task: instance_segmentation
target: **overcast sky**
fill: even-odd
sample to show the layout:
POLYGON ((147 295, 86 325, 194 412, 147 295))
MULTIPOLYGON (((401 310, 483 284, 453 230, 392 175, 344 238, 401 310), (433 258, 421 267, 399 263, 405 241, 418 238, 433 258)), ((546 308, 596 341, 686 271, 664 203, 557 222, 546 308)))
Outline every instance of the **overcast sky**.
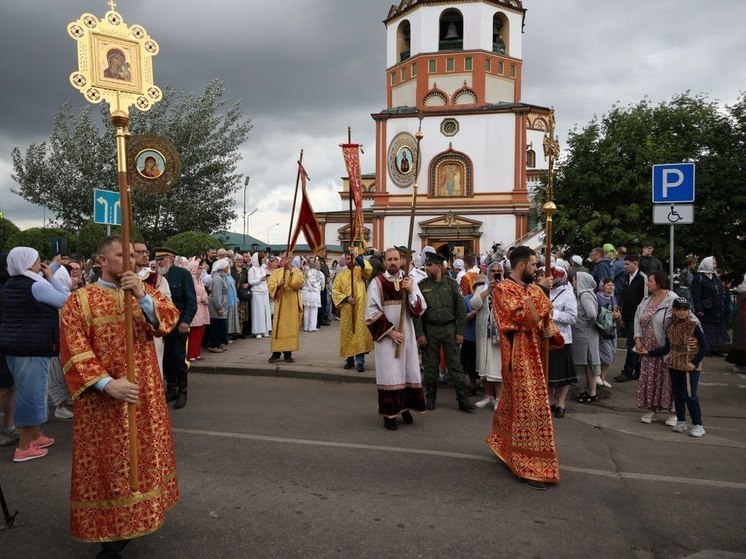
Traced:
MULTIPOLYGON (((228 105, 240 99, 245 115, 255 126, 243 147, 239 171, 251 177, 246 210, 259 209, 249 220, 250 233, 259 238, 281 243, 286 235, 299 149, 305 148, 304 162, 311 178, 309 188, 316 211, 343 209, 337 193, 345 169, 338 145, 346 139, 347 125, 352 126, 353 139, 365 145, 363 172, 374 172, 374 123, 369 115, 385 108, 385 28, 382 23, 392 2, 388 0, 295 0, 284 2, 249 0, 121 0, 116 7, 128 25, 140 23, 161 46, 154 63, 156 83, 199 93, 213 77, 225 79, 228 105)), ((613 103, 632 104, 647 96, 657 102, 687 90, 705 93, 723 103, 732 103, 746 87, 746 41, 742 23, 746 20, 746 0, 525 0, 524 69, 523 101, 556 108, 559 139, 566 140, 568 131, 607 111, 613 103)), ((0 110, 0 211, 22 228, 42 225, 44 211, 12 193, 11 148, 47 139, 56 112, 66 100, 76 108, 85 104, 81 95, 69 85, 68 76, 77 67, 76 44, 66 33, 66 25, 88 11, 101 18, 109 8, 104 0, 0 0, 0 73, 3 77, 0 110)), ((242 231, 243 191, 234 196, 239 217, 231 229, 242 231)), ((114 185, 97 185, 114 190, 114 185)))

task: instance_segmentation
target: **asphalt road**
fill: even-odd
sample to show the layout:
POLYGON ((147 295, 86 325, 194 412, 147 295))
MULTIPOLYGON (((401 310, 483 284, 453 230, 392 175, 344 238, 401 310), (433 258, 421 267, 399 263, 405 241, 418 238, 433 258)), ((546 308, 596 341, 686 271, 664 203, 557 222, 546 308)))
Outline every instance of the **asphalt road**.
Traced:
MULTIPOLYGON (((353 557, 683 557, 704 550, 746 551, 746 468, 746 437, 743 418, 717 418, 707 422, 708 436, 699 440, 669 432, 662 424, 642 425, 638 413, 574 404, 564 419, 555 420, 562 481, 544 493, 532 491, 517 481, 484 444, 493 416, 485 409, 473 414, 458 413, 452 388, 440 389, 437 410, 415 418, 415 423, 392 432, 384 430, 378 416, 374 385, 293 379, 195 374, 191 377, 189 406, 172 414, 182 499, 159 532, 131 543, 125 555, 132 558, 353 557)), ((53 421, 45 429, 58 440, 47 458, 17 465, 11 462, 12 449, 0 449, 0 480, 11 508, 20 510, 17 527, 0 533, 1 557, 60 558, 93 556, 97 547, 71 541, 67 524, 67 496, 70 467, 70 423, 53 421)))

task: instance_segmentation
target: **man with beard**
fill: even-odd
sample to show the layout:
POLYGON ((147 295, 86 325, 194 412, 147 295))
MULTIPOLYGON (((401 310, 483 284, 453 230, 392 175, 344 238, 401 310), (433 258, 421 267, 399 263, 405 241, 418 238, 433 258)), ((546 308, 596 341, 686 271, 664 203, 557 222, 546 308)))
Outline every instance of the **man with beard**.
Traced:
POLYGON ((425 301, 416 283, 400 269, 402 263, 399 248, 390 248, 385 252, 384 259, 386 271, 372 280, 368 288, 366 316, 366 324, 375 342, 376 381, 378 392, 379 414, 383 417, 385 429, 396 430, 397 426, 396 418, 400 413, 405 424, 413 424, 411 410, 424 413, 425 409, 413 317, 419 317, 427 307, 425 301), (402 292, 407 294, 407 311, 404 317, 403 327, 399 330, 402 292), (395 354, 398 345, 401 353, 397 359, 395 354))
POLYGON ((366 325, 366 281, 370 279, 372 272, 372 265, 361 256, 356 256, 348 249, 345 254, 346 265, 336 275, 332 289, 333 302, 340 312, 340 335, 339 340, 340 356, 346 358, 344 369, 351 369, 355 367, 358 372, 365 372, 365 354, 373 350, 373 341, 366 325))
POLYGON ((164 277, 168 283, 171 293, 171 300, 180 312, 180 316, 177 327, 165 337, 164 350, 164 373, 167 383, 167 402, 175 400, 174 409, 184 408, 187 402, 187 384, 188 362, 186 356, 186 348, 189 332, 189 328, 197 309, 196 293, 191 275, 186 269, 174 265, 175 251, 166 247, 155 248, 155 258, 158 273, 164 277))
POLYGON ((428 277, 419 283, 419 288, 426 302, 426 309, 416 323, 417 343, 424 348, 423 354, 427 410, 434 410, 437 393, 440 353, 442 348, 446 364, 454 384, 459 410, 470 413, 475 409, 466 396, 465 377, 460 361, 460 346, 463 341, 466 316, 464 304, 455 280, 446 276, 444 264, 445 257, 434 252, 426 252, 426 270, 428 277))
MULTIPOLYGON (((545 491, 545 483, 558 483, 559 470, 546 384, 542 364, 544 338, 557 331, 551 320, 552 306, 543 288, 533 282, 538 258, 533 250, 525 246, 518 246, 510 255, 511 272, 509 276, 494 288, 493 305, 501 343, 503 390, 493 421, 492 432, 485 441, 495 453, 529 488, 545 491)), ((539 280, 543 287, 552 286, 552 277, 539 280)))

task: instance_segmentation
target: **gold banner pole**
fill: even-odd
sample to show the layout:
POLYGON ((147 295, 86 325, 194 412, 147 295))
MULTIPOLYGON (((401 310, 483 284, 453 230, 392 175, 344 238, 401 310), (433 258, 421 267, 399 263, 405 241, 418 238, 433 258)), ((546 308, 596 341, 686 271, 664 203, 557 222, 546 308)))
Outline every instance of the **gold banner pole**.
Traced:
MULTIPOLYGON (((544 261, 545 277, 552 277, 551 263, 552 251, 553 221, 553 216, 556 212, 557 208, 553 200, 553 175, 555 159, 559 154, 559 141, 554 137, 555 121, 554 110, 552 107, 549 119, 549 125, 543 141, 544 154, 548 161, 547 190, 546 201, 542 208, 546 216, 545 229, 545 257, 544 261)), ((545 338, 543 357, 543 366, 546 384, 549 386, 549 338, 545 338)))

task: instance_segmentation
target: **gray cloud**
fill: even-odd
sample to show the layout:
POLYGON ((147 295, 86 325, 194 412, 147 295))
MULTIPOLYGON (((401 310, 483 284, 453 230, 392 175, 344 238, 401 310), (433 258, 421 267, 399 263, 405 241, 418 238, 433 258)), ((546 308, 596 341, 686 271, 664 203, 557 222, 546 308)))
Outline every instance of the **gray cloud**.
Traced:
MULTIPOLYGON (((247 209, 260 208, 250 219, 251 234, 264 238, 269 224, 282 222, 270 232, 274 242, 286 235, 299 149, 305 148, 304 162, 312 179, 309 189, 316 210, 344 209, 337 195, 345 168, 337 145, 345 140, 347 125, 352 126, 354 138, 367 146, 362 171, 374 171, 374 124, 369 115, 385 108, 385 18, 392 0, 295 0, 291 3, 227 0, 206 3, 187 0, 122 0, 117 8, 128 24, 141 23, 162 48, 154 63, 157 83, 199 93, 210 79, 220 77, 226 80, 228 104, 241 100, 242 107, 255 126, 243 150, 239 170, 252 177, 247 194, 247 209)), ((746 74, 745 43, 739 23, 746 19, 746 3, 736 0, 703 3, 697 0, 623 0, 612 2, 589 0, 526 0, 527 14, 524 42, 524 102, 556 106, 559 138, 565 141, 569 129, 607 111, 614 102, 635 103, 646 95, 657 102, 684 91, 703 92, 726 103, 736 100, 746 74)), ((12 194, 10 149, 48 138, 55 112, 67 100, 77 107, 84 105, 83 97, 69 85, 68 76, 76 67, 75 42, 67 36, 66 25, 87 11, 101 18, 108 8, 103 0, 33 1, 0 0, 3 16, 0 25, 0 66, 5 83, 0 94, 0 210, 21 226, 40 225, 43 211, 12 194)), ((234 196, 239 217, 233 229, 242 230, 243 190, 234 196)))

